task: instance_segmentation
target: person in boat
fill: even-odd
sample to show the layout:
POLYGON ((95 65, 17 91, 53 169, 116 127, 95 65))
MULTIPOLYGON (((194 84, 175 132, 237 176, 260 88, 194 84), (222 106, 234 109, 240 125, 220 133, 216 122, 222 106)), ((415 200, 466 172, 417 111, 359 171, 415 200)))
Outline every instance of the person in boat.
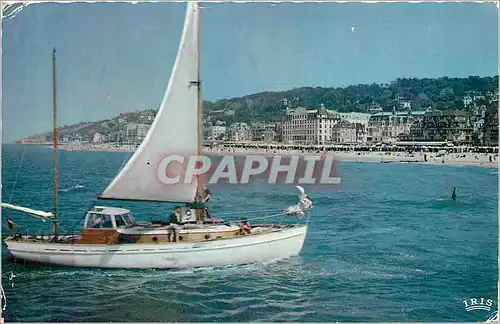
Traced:
POLYGON ((175 224, 180 225, 181 209, 178 205, 177 208, 176 206, 171 214, 170 213, 169 222, 171 224, 175 224))
POLYGON ((112 218, 108 215, 102 215, 94 221, 92 223, 91 228, 111 228, 113 227, 111 219, 112 218))
POLYGON ((251 230, 251 226, 246 218, 244 218, 241 223, 241 230, 244 236, 245 235, 250 235, 252 234, 251 230))
POLYGON ((203 218, 202 216, 203 221, 210 221, 211 219, 211 215, 209 211, 208 207, 205 207, 203 210, 203 218))
POLYGON ((181 215, 181 208, 177 206, 178 207, 175 207, 173 212, 170 215, 169 221, 169 225, 168 229, 170 230, 169 235, 169 241, 172 242, 176 242, 177 240, 177 233, 180 228, 181 222, 180 223, 181 215))
POLYGON ((96 220, 92 222, 91 227, 92 228, 99 228, 101 223, 102 218, 100 218, 96 219, 96 220))
POLYGON ((203 200, 203 203, 206 203, 210 201, 211 199, 211 193, 209 189, 207 188, 204 189, 205 192, 205 196, 203 200))

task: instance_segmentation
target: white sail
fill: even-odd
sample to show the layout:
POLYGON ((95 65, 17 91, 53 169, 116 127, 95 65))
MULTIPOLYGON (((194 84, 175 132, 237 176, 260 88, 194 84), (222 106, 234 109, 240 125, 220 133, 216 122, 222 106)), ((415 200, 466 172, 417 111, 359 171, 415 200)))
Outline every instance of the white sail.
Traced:
POLYGON ((197 184, 195 180, 188 184, 180 183, 167 185, 161 181, 158 173, 160 163, 165 157, 173 155, 181 155, 186 157, 199 154, 198 149, 199 137, 198 133, 199 123, 198 98, 199 74, 199 24, 200 7, 196 2, 188 2, 185 22, 178 52, 166 92, 155 119, 141 145, 125 166, 99 197, 105 199, 118 199, 160 201, 183 202, 190 202, 194 200, 196 194, 197 184))

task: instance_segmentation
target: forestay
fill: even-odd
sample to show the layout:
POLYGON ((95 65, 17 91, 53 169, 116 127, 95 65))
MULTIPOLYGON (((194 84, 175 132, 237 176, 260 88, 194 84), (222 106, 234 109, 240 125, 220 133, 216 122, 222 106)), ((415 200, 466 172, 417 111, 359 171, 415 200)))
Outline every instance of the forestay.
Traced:
POLYGON ((157 201, 188 202, 193 201, 196 194, 197 185, 196 180, 189 184, 182 183, 166 185, 159 181, 158 172, 167 172, 159 169, 161 160, 170 155, 176 154, 184 156, 198 155, 199 100, 198 96, 199 76, 198 64, 199 60, 199 47, 198 34, 200 9, 197 3, 188 2, 184 27, 178 52, 166 92, 160 108, 144 140, 125 166, 100 196, 100 198, 110 199, 147 200, 157 201))

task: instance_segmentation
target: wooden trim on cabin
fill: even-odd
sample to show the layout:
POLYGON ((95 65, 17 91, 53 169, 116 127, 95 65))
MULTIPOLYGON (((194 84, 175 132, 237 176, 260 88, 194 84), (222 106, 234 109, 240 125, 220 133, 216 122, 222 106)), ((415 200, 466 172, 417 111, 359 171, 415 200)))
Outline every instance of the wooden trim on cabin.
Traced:
POLYGON ((116 243, 118 238, 119 234, 115 229, 98 229, 84 228, 81 239, 74 243, 81 244, 111 244, 116 243))

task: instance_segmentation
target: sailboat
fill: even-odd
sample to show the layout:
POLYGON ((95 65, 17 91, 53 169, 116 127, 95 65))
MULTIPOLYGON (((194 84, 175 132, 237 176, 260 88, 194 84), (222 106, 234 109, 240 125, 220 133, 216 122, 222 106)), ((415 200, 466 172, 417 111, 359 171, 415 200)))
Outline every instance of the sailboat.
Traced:
POLYGON ((59 234, 57 142, 55 77, 55 49, 53 54, 54 172, 54 212, 48 212, 2 203, 2 207, 17 210, 52 222, 52 235, 13 234, 5 239, 7 248, 16 259, 68 266, 108 268, 180 268, 224 266, 274 261, 298 255, 303 247, 307 232, 307 223, 287 224, 264 224, 249 226, 248 222, 228 222, 207 217, 208 208, 204 202, 207 194, 202 177, 198 176, 193 183, 172 185, 167 187, 155 178, 159 159, 173 153, 185 155, 201 154, 202 126, 200 67, 199 53, 200 15, 201 8, 197 2, 188 2, 183 31, 178 52, 163 101, 147 134, 139 147, 107 188, 99 195, 97 199, 169 202, 184 203, 177 211, 178 222, 137 222, 129 209, 106 206, 94 206, 87 210, 81 234, 59 234))

